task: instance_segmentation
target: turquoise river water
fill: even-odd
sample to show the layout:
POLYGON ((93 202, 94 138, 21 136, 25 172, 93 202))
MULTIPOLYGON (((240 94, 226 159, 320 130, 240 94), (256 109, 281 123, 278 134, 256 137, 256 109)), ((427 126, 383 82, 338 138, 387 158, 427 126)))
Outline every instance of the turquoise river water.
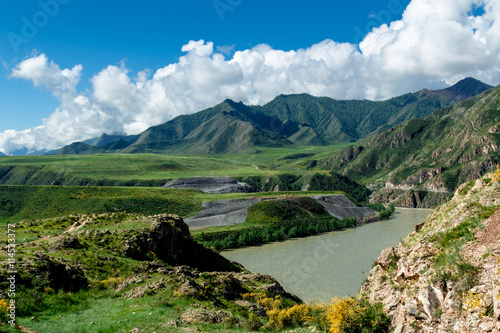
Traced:
POLYGON ((305 301, 330 301, 333 297, 356 296, 363 280, 368 275, 373 263, 378 257, 383 249, 390 246, 395 246, 413 230, 415 225, 423 221, 432 210, 426 209, 411 209, 397 208, 393 217, 389 220, 366 224, 360 227, 303 238, 267 244, 260 246, 243 248, 222 252, 222 256, 240 263, 251 272, 269 274, 278 280, 287 291, 295 294, 305 301))

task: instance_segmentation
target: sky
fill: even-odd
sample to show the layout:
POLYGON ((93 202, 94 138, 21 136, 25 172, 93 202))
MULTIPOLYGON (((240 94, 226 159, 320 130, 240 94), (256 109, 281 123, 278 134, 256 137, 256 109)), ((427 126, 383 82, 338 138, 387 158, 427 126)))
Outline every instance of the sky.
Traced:
POLYGON ((192 113, 215 105, 227 98, 253 105, 267 103, 279 94, 304 93, 341 99, 361 99, 380 100, 425 88, 434 89, 447 87, 470 75, 491 85, 500 84, 500 2, 496 0, 380 0, 335 2, 324 0, 294 1, 232 0, 137 1, 125 0, 24 0, 3 2, 0 23, 0 151, 8 154, 24 148, 30 151, 58 148, 66 144, 112 133, 135 134, 180 115, 192 113))

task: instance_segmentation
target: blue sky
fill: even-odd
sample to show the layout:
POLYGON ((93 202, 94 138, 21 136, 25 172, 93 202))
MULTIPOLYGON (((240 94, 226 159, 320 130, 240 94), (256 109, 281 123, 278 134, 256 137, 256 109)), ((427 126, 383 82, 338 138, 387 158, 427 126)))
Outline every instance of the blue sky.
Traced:
MULTIPOLYGON (((409 1, 391 1, 381 0, 336 2, 321 0, 299 1, 230 0, 214 1, 149 1, 92 1, 72 0, 65 4, 58 4, 58 10, 48 6, 58 13, 50 18, 47 24, 39 28, 35 36, 18 45, 18 53, 12 46, 7 36, 11 32, 23 37, 24 17, 33 23, 33 16, 43 9, 37 1, 7 1, 2 4, 4 14, 0 24, 0 56, 4 63, 0 80, 0 113, 3 117, 0 126, 0 132, 9 129, 21 130, 41 124, 41 118, 49 116, 60 103, 50 93, 40 88, 34 88, 30 82, 8 78, 13 66, 37 52, 42 52, 61 67, 70 67, 81 63, 85 70, 80 86, 85 89, 90 77, 109 64, 117 64, 123 60, 132 72, 148 69, 155 70, 177 61, 182 54, 181 47, 190 40, 201 40, 212 41, 219 46, 233 46, 237 50, 247 49, 264 42, 277 49, 288 50, 304 48, 328 38, 341 42, 354 42, 376 23, 399 19, 409 1), (371 15, 381 13, 376 18, 371 15)), ((41 0, 48 5, 52 2, 41 0)))
POLYGON ((50 149, 106 133, 136 134, 150 126, 165 122, 178 115, 192 113, 214 105, 228 98, 250 104, 263 104, 282 93, 304 93, 341 99, 383 99, 424 88, 434 89, 449 86, 469 75, 493 85, 500 84, 500 4, 495 0, 385 0, 335 2, 323 0, 297 1, 278 1, 248 0, 164 1, 24 0, 4 2, 0 24, 0 115, 0 151, 9 153, 25 147, 29 150, 50 149))

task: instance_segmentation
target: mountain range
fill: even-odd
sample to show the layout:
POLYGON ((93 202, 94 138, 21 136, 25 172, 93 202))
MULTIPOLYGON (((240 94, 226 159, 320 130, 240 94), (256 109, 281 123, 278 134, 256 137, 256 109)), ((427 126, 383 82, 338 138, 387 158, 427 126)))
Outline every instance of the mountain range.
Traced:
POLYGON ((200 154, 253 152, 260 147, 280 147, 290 145, 322 145, 343 144, 356 141, 387 130, 410 119, 424 118, 436 110, 479 94, 492 87, 472 78, 466 78, 453 86, 440 90, 430 90, 424 89, 415 93, 410 93, 383 101, 354 100, 342 101, 324 97, 315 97, 307 94, 281 95, 263 106, 249 106, 228 99, 216 106, 193 114, 180 116, 163 124, 152 127, 135 136, 108 135, 104 134, 99 138, 73 143, 60 149, 59 154, 132 153, 177 153, 200 154))
MULTIPOLYGON (((411 200, 415 206, 422 197, 408 197, 408 190, 420 190, 424 192, 445 193, 455 190, 459 184, 478 177, 491 170, 500 162, 500 86, 486 91, 479 95, 433 112, 423 119, 412 119, 401 124, 374 137, 364 145, 352 145, 328 158, 318 161, 318 167, 339 171, 353 179, 363 180, 382 185, 376 196, 378 200, 387 203, 392 202, 399 205, 405 205, 402 201, 411 200)), ((428 206, 435 205, 429 201, 428 206)))

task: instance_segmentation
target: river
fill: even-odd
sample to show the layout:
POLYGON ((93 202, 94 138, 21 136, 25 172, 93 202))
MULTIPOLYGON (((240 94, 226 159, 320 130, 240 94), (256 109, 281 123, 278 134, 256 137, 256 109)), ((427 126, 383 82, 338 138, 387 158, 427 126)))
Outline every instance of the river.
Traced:
POLYGON ((360 286, 383 249, 390 246, 395 246, 413 230, 415 225, 425 220, 432 210, 428 209, 413 209, 397 208, 391 219, 367 224, 360 227, 337 231, 309 237, 293 239, 287 241, 271 243, 260 246, 243 248, 227 251, 220 253, 225 257, 240 263, 251 272, 269 274, 278 280, 286 290, 296 295, 305 301, 321 301, 328 302, 334 297, 355 296, 359 290, 360 286))

